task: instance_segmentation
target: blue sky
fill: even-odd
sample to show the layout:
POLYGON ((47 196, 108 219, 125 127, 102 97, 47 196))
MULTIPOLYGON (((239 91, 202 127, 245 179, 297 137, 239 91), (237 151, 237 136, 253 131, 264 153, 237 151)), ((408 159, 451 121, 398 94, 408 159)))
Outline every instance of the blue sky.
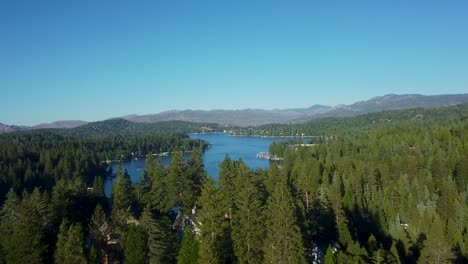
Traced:
POLYGON ((316 104, 347 104, 390 93, 409 93, 432 94, 468 92, 468 1, 271 1, 176 1, 62 1, 38 1, 0 0, 0 88, 1 94, 0 123, 27 125, 66 119, 98 120, 130 114, 145 114, 174 109, 200 109, 287 108, 306 107, 316 104))

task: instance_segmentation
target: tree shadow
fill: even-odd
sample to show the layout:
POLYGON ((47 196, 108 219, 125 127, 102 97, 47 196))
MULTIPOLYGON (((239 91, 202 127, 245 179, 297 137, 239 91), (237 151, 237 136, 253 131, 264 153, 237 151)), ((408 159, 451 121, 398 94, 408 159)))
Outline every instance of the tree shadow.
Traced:
POLYGON ((385 231, 383 231, 387 229, 382 226, 380 218, 376 213, 371 212, 366 209, 360 208, 355 204, 351 211, 345 209, 345 211, 349 221, 348 226, 350 230, 349 230, 354 240, 358 241, 362 245, 366 245, 366 249, 370 250, 368 245, 368 240, 371 235, 373 235, 379 243, 384 250, 389 251, 392 246, 393 242, 391 237, 385 231))
POLYGON ((317 200, 315 200, 312 204, 309 211, 307 213, 308 224, 310 231, 309 235, 317 242, 322 243, 327 243, 337 240, 337 229, 335 219, 335 214, 330 206, 326 207, 317 200))
POLYGON ((468 256, 464 255, 463 255, 462 251, 461 246, 458 242, 457 245, 455 248, 455 258, 454 263, 459 264, 468 263, 468 256))
POLYGON ((382 226, 381 221, 378 214, 368 211, 367 209, 361 208, 359 208, 356 204, 352 210, 345 210, 349 221, 348 227, 354 241, 359 241, 360 245, 364 246, 369 253, 372 253, 373 249, 369 242, 369 238, 372 234, 374 236, 379 246, 387 252, 391 252, 392 247, 394 244, 398 255, 393 257, 399 258, 402 263, 417 263, 423 248, 423 244, 427 237, 425 233, 420 233, 414 242, 407 230, 404 231, 408 240, 411 244, 407 250, 402 240, 395 241, 388 233, 386 228, 382 226))

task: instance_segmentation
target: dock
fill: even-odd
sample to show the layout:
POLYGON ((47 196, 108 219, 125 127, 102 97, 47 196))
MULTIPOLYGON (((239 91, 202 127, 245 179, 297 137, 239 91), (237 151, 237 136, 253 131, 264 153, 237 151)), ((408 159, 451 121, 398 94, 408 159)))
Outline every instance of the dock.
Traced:
POLYGON ((282 157, 278 157, 275 155, 270 155, 270 153, 268 152, 260 152, 256 154, 256 157, 260 159, 264 159, 272 161, 279 161, 284 159, 282 157))

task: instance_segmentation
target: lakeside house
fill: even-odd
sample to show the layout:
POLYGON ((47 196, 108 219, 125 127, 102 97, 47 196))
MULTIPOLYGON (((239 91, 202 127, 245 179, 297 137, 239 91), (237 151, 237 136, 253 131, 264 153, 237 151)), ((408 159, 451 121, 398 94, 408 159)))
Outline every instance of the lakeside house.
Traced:
POLYGON ((185 213, 179 208, 178 212, 175 218, 172 226, 173 230, 177 231, 178 236, 182 237, 184 232, 185 228, 189 227, 193 230, 194 234, 199 235, 201 230, 202 223, 199 221, 198 216, 199 210, 195 205, 188 214, 185 213))

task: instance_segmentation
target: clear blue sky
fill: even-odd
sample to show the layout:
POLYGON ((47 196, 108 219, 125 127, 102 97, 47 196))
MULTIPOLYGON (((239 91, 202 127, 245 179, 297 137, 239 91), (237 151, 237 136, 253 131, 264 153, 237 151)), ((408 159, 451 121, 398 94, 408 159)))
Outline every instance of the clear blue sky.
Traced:
POLYGON ((347 104, 390 93, 411 93, 432 94, 468 92, 468 1, 415 1, 411 0, 333 1, 240 1, 192 1, 132 1, 2 0, 0 4, 0 123, 27 125, 66 119, 99 120, 122 115, 155 113, 172 109, 204 109, 283 108, 306 107, 317 103, 330 105, 347 104))

